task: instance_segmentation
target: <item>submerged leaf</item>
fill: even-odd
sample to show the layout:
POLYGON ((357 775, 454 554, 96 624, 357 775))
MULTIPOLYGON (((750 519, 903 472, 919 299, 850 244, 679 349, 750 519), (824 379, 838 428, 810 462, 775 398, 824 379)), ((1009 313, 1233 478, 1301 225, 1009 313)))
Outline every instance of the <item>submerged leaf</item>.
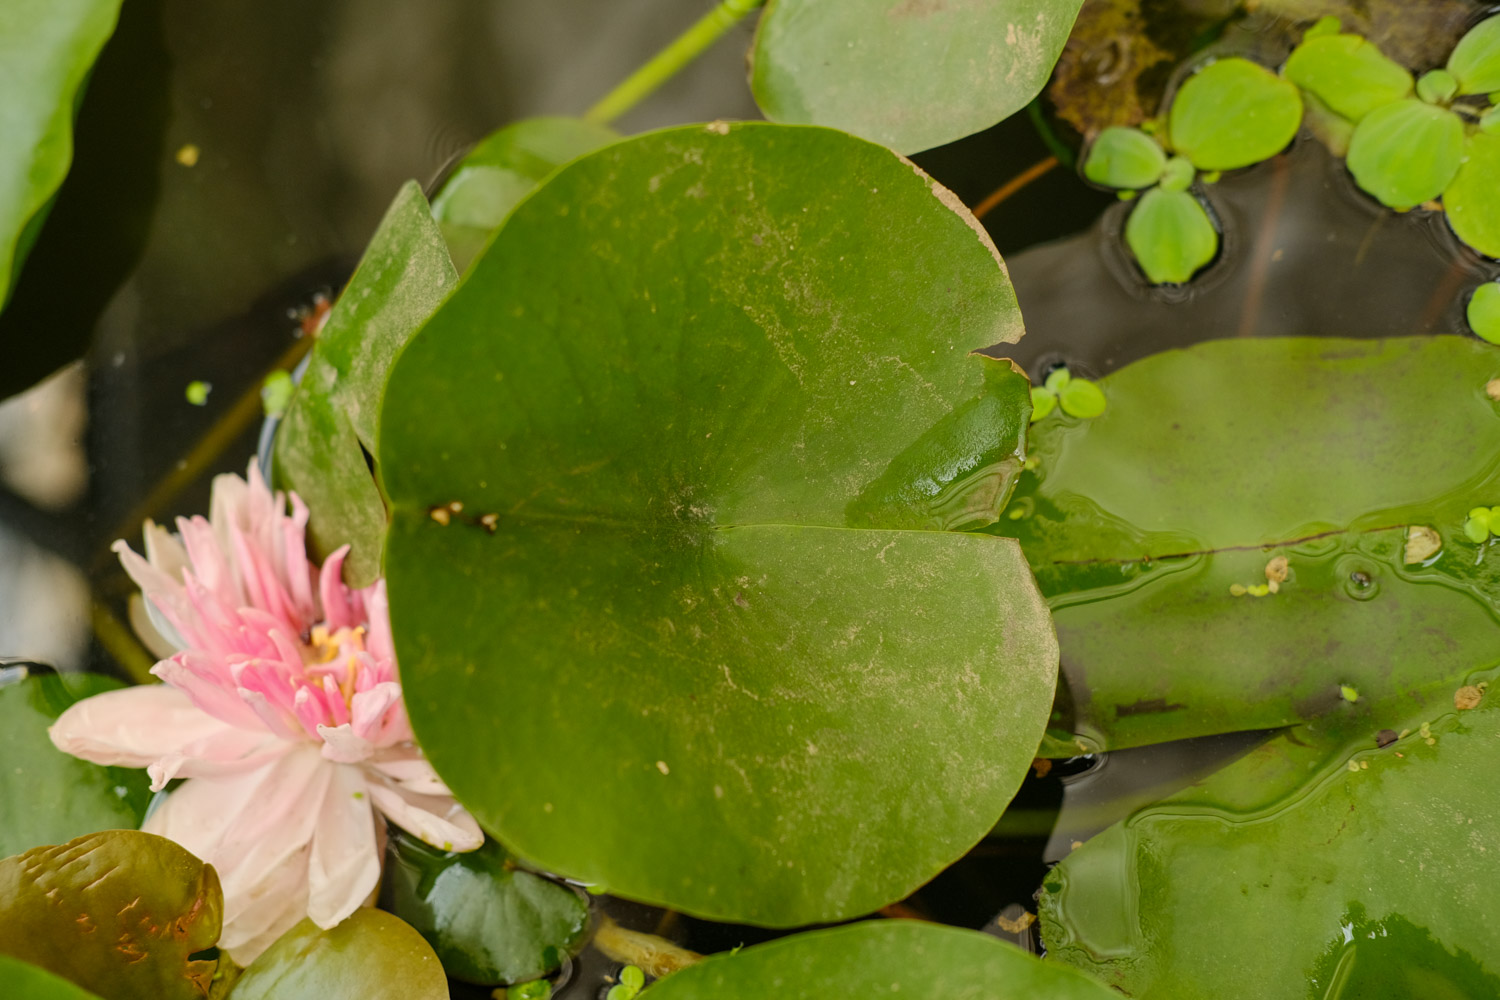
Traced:
POLYGON ((1030 406, 1025 376, 970 351, 1022 333, 1014 294, 988 239, 946 191, 888 150, 824 128, 718 123, 645 134, 573 162, 523 203, 394 367, 383 410, 379 460, 394 509, 386 565, 395 638, 412 725, 439 774, 490 831, 537 867, 701 915, 783 925, 856 916, 905 895, 965 851, 993 824, 1025 773, 1044 726, 1057 668, 1049 623, 1018 547, 936 528, 994 520, 1015 476, 1030 406))
POLYGON ((910 154, 938 146, 988 128, 1026 106, 1046 85, 1083 0, 840 0, 770 0, 761 18, 751 57, 751 86, 760 109, 773 121, 833 126, 910 154))
POLYGON ((484 986, 514 983, 551 974, 582 945, 588 922, 588 905, 575 890, 515 867, 512 858, 492 839, 477 851, 455 854, 433 848, 398 829, 391 828, 379 905, 409 923, 433 946, 448 976, 484 986))
POLYGON ((1457 79, 1460 93, 1465 95, 1482 94, 1500 89, 1500 16, 1493 16, 1486 19, 1467 32, 1455 48, 1447 64, 1447 70, 1457 79))
POLYGON ((1108 749, 1240 729, 1274 727, 1345 711, 1338 688, 1351 684, 1371 711, 1397 703, 1500 656, 1500 569, 1492 559, 1475 566, 1475 551, 1459 532, 1470 507, 1500 494, 1500 416, 1484 387, 1500 373, 1494 349, 1470 337, 1392 340, 1294 339, 1224 340, 1150 356, 1100 380, 1110 408, 1093 421, 1036 423, 1030 452, 1040 460, 1037 473, 1023 475, 1011 508, 993 530, 1019 537, 1054 611, 1078 732, 1108 749), (1407 565, 1405 527, 1410 524, 1436 525, 1444 542, 1431 564, 1407 565), (1231 594, 1263 586, 1267 595, 1252 602, 1231 594), (1433 417, 1433 399, 1445 400, 1440 420, 1433 417))
POLYGON ((436 955, 420 934, 396 917, 380 910, 361 909, 330 930, 322 930, 309 919, 298 923, 246 968, 231 990, 227 1000, 327 1000, 346 997, 364 1000, 449 1000, 447 979, 436 955))
MULTIPOLYGON (((1500 746, 1494 698, 1458 716, 1449 704, 1369 722, 1354 745, 1330 754, 1329 745, 1281 740, 1161 806, 1146 809, 1086 843, 1047 876, 1039 904, 1048 959, 1090 972, 1130 996, 1148 999, 1193 996, 1251 1000, 1309 995, 1488 997, 1500 995, 1500 928, 1494 920, 1492 886, 1500 876, 1500 794, 1487 776, 1500 746)), ((1461 673, 1450 678, 1451 691, 1461 685, 1461 673)))
POLYGON ((1314 37, 1306 40, 1293 51, 1284 68, 1285 77, 1313 95, 1336 114, 1355 123, 1375 109, 1407 97, 1413 91, 1413 78, 1406 69, 1385 56, 1378 47, 1359 35, 1337 34, 1314 37))
POLYGON ((1443 201, 1448 221, 1454 232, 1462 241, 1480 253, 1493 258, 1500 258, 1500 134, 1480 131, 1468 135, 1465 148, 1466 155, 1451 183, 1443 193, 1443 201))
POLYGON ((1084 163, 1084 174, 1087 179, 1102 186, 1120 189, 1134 190, 1145 189, 1157 183, 1167 162, 1167 157, 1157 140, 1138 129, 1133 128, 1111 127, 1101 132, 1091 145, 1084 163))
POLYGON ((869 921, 836 928, 808 932, 705 959, 658 982, 641 995, 644 1000, 823 1000, 834 997, 898 996, 904 1000, 949 1000, 961 997, 1024 997, 1028 1000, 1108 1000, 1116 995, 1097 982, 1070 969, 1037 958, 995 938, 964 929, 909 921, 869 921))
POLYGON ((1125 239, 1149 280, 1154 284, 1185 283, 1200 269, 1213 260, 1218 251, 1218 235, 1205 209, 1190 192, 1156 189, 1147 192, 1134 208, 1126 224, 1125 239))
POLYGON ((297 492, 309 508, 308 543, 319 559, 345 543, 351 545, 343 576, 351 586, 364 586, 379 576, 381 542, 386 520, 385 508, 365 456, 378 448, 376 417, 388 370, 394 357, 455 283, 456 273, 418 184, 409 181, 394 200, 352 278, 325 321, 305 372, 276 435, 273 467, 277 483, 297 492))
POLYGON ((94 61, 114 29, 122 0, 7 0, 0 10, 0 66, 4 66, 5 82, 0 88, 0 118, 5 136, 0 145, 0 309, 7 304, 18 273, 38 235, 54 197, 70 167, 73 152, 72 121, 94 61))
POLYGON ((1452 182, 1462 163, 1465 144, 1463 122, 1451 111, 1411 97, 1374 110, 1355 126, 1347 156, 1347 165, 1359 186, 1385 205, 1404 211, 1438 197, 1452 182))
POLYGON ((149 780, 141 770, 97 766, 56 749, 46 730, 69 705, 82 698, 121 687, 119 682, 101 676, 40 674, 0 689, 0 808, 0 858, 13 855, 40 844, 62 843, 80 835, 106 829, 138 827, 150 799, 149 780))
POLYGON ((619 139, 619 134, 606 126, 567 117, 543 117, 522 120, 501 128, 481 141, 459 162, 432 201, 432 214, 439 222, 458 270, 463 271, 515 205, 560 165, 619 139))
POLYGON ((60 846, 35 848, 0 862, 0 952, 52 971, 110 1000, 199 1000, 207 994, 215 963, 192 957, 217 943, 222 923, 222 897, 217 873, 170 840, 137 831, 116 830, 86 835, 60 846))
POLYGON ((1264 68, 1243 58, 1234 57, 1217 60, 1194 74, 1179 90, 1172 101, 1169 118, 1169 134, 1172 147, 1202 171, 1219 171, 1244 167, 1272 157, 1286 147, 1295 135, 1302 119, 1302 102, 1296 86, 1264 68))

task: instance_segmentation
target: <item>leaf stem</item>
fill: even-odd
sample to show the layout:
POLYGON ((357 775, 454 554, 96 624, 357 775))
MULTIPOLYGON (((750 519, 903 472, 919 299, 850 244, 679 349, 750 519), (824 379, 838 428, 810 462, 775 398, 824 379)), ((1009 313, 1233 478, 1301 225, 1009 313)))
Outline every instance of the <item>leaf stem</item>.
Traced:
POLYGON ((715 7, 616 87, 585 113, 584 119, 599 124, 609 124, 647 97, 678 72, 694 60, 743 18, 764 4, 766 0, 720 0, 715 7))

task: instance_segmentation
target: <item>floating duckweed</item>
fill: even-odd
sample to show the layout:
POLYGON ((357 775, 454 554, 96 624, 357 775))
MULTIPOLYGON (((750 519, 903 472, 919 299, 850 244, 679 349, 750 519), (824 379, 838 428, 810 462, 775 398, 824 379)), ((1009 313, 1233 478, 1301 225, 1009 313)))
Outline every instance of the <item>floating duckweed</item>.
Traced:
POLYGON ((1103 130, 1091 145, 1084 166, 1084 175, 1091 182, 1110 188, 1136 190, 1147 188, 1157 183, 1167 165, 1167 156, 1155 139, 1138 129, 1122 127, 1111 127, 1103 130))
POLYGON ((282 415, 289 403, 295 387, 289 373, 283 370, 278 370, 267 376, 262 385, 261 397, 265 414, 268 418, 282 415))
POLYGON ((1246 593, 1251 596, 1256 597, 1261 597, 1269 595, 1272 592, 1269 584, 1259 584, 1246 587, 1246 593))
POLYGON ((212 389, 212 384, 198 379, 189 383, 186 387, 184 395, 187 402, 196 406, 205 406, 208 396, 212 389))
POLYGON ((1245 596, 1247 592, 1247 589, 1245 585, 1238 583, 1230 584, 1229 591, 1232 596, 1245 596))
POLYGON ((1463 95, 1487 93, 1500 87, 1500 17, 1490 17, 1469 30, 1456 46, 1447 63, 1447 70, 1457 81, 1463 95))
POLYGON ((552 987, 550 982, 544 979, 540 979, 509 986, 505 992, 505 1000, 550 1000, 552 993, 552 987))
POLYGON ((1353 703, 1359 701, 1359 694, 1356 688, 1350 685, 1340 685, 1340 692, 1341 697, 1345 702, 1353 703))
POLYGON ((1474 544, 1483 544, 1496 529, 1500 527, 1500 507, 1475 507, 1470 510, 1463 526, 1464 533, 1474 544))
POLYGON ((1044 418, 1060 405, 1062 411, 1071 416, 1088 419, 1102 414, 1106 407, 1105 397, 1096 384, 1089 380, 1073 377, 1066 368, 1058 367, 1048 375, 1043 385, 1031 389, 1032 410, 1031 423, 1044 418))
POLYGON ((1351 758, 1347 763, 1347 769, 1351 772, 1357 772, 1361 769, 1359 763, 1351 758))
POLYGON ((1431 104, 1444 104, 1452 99, 1457 93, 1459 84, 1452 74, 1442 69, 1434 69, 1418 79, 1416 84, 1417 94, 1422 101, 1431 104))
POLYGON ((611 988, 606 995, 606 1000, 633 1000, 644 986, 644 973, 638 966, 628 965, 623 968, 619 975, 619 983, 611 988))
POLYGON ((1033 423, 1042 419, 1052 412, 1058 403, 1057 394, 1044 386, 1031 388, 1031 397, 1032 411, 1030 419, 1033 423))

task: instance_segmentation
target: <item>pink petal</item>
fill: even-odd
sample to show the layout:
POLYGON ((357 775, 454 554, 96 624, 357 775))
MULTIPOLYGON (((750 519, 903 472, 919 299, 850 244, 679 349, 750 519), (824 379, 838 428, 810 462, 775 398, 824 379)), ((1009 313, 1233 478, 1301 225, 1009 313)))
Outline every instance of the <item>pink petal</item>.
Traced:
POLYGON ((360 624, 348 602, 348 591, 342 581, 342 566, 350 548, 346 544, 330 554, 321 567, 319 580, 320 596, 324 618, 331 631, 343 627, 354 627, 360 624))
POLYGON ((194 778, 176 791, 143 823, 142 830, 170 838, 218 870, 225 897, 224 929, 219 944, 243 961, 247 946, 267 933, 268 928, 289 926, 306 915, 306 895, 286 888, 306 884, 309 850, 321 804, 333 776, 333 766, 323 761, 310 744, 295 745, 262 769, 220 778, 194 778), (289 864, 297 873, 295 883, 286 875, 289 864))
POLYGON ((483 834, 475 820, 452 797, 420 795, 378 778, 375 771, 368 785, 368 791, 376 807, 397 825, 416 835, 429 844, 444 850, 462 852, 477 849, 483 842, 483 834))
POLYGON ((184 695, 203 713, 218 719, 226 724, 257 731, 265 728, 259 716, 248 706, 235 688, 232 677, 225 677, 221 662, 213 657, 189 650, 156 664, 152 669, 153 674, 184 695))
POLYGON ((350 700, 351 720, 355 733, 373 743, 382 742, 388 711, 401 705, 401 687, 393 681, 377 684, 367 691, 356 693, 350 700))
POLYGON ((366 780, 359 768, 337 765, 321 806, 312 840, 308 871, 308 916, 322 928, 331 928, 355 911, 378 884, 381 870, 381 857, 376 844, 376 822, 366 790, 366 780))
POLYGON ((185 746, 225 734, 230 726, 196 707, 186 694, 170 686, 153 684, 107 692, 82 700, 65 710, 48 731, 55 745, 65 752, 97 764, 141 768, 169 754, 182 752, 185 746))

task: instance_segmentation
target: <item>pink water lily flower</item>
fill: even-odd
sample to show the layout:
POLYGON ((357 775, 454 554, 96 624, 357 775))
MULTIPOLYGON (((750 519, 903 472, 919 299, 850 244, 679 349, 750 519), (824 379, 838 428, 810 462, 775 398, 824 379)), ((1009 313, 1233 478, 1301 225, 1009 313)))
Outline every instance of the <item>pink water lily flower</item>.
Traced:
POLYGON ((477 849, 484 837, 414 745, 398 682, 383 581, 355 591, 340 579, 347 547, 332 554, 319 570, 307 559, 304 535, 309 511, 296 495, 272 494, 252 461, 246 480, 229 474, 213 481, 210 518, 177 519, 177 536, 147 521, 144 560, 121 541, 114 544, 129 575, 141 587, 161 631, 180 651, 152 668, 164 683, 109 692, 85 700, 66 710, 49 731, 57 747, 98 764, 148 768, 155 791, 174 778, 189 778, 148 818, 142 829, 170 838, 217 869, 226 895, 221 946, 244 965, 304 916, 329 929, 369 899, 379 882, 384 828, 375 811, 435 846, 457 851, 477 849))

